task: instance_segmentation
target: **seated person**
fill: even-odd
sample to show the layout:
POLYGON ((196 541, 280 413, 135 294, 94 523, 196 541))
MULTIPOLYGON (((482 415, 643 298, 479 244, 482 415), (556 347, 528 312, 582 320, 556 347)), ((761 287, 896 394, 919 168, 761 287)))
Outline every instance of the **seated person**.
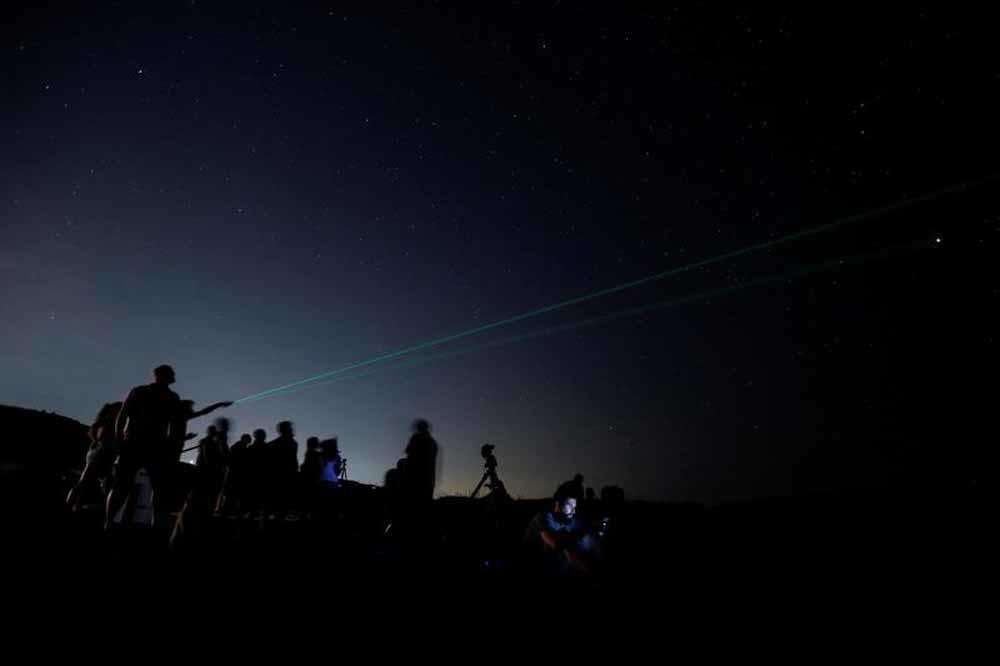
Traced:
POLYGON ((600 555, 600 545, 598 540, 576 516, 577 498, 561 487, 555 495, 552 508, 537 515, 528 524, 523 541, 530 564, 543 573, 554 575, 566 575, 588 573, 600 555))
POLYGON ((343 459, 340 454, 338 441, 337 438, 331 438, 321 442, 321 460, 322 466, 320 474, 320 480, 328 489, 333 488, 337 488, 340 484, 343 467, 343 459))

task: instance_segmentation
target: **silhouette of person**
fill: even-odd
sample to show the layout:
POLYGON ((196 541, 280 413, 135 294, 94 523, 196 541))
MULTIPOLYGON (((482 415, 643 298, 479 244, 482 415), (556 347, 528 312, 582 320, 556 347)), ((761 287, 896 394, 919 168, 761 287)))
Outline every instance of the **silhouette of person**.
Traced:
POLYGON ((218 435, 218 428, 213 424, 206 427, 205 436, 198 441, 195 463, 196 467, 203 471, 215 467, 222 467, 221 460, 221 454, 217 445, 218 435))
POLYGON ((214 424, 216 426, 218 439, 221 448, 228 456, 229 446, 229 432, 231 424, 229 418, 222 417, 215 419, 214 424))
POLYGON ((300 469, 303 482, 307 488, 313 488, 319 481, 322 473, 323 465, 323 454, 320 448, 320 442, 318 437, 313 436, 308 438, 306 444, 306 450, 303 462, 300 469))
POLYGON ((400 523, 409 523, 410 504, 408 494, 410 485, 408 459, 400 458, 394 467, 385 472, 384 485, 386 498, 385 507, 388 522, 394 531, 398 532, 400 523))
POLYGON ((322 500, 322 509, 329 515, 335 515, 343 499, 340 494, 341 480, 344 469, 344 461, 340 454, 338 440, 334 437, 322 441, 320 445, 321 459, 320 479, 316 487, 317 497, 322 500))
POLYGON ((247 451, 247 461, 248 485, 246 493, 247 507, 250 511, 266 510, 270 508, 273 494, 272 468, 270 464, 270 449, 268 445, 266 430, 257 428, 253 433, 253 439, 247 451))
POLYGON ((384 486, 387 491, 392 495, 399 495, 403 493, 407 484, 405 480, 407 475, 406 473, 407 461, 405 458, 400 458, 394 467, 388 470, 385 475, 384 486))
POLYGON ((298 476, 298 444, 294 437, 294 431, 292 423, 288 421, 281 421, 276 428, 279 436, 268 444, 270 451, 270 463, 273 467, 273 472, 275 476, 276 508, 279 514, 284 515, 289 509, 298 476))
POLYGON ((171 547, 177 548, 184 544, 196 541, 204 530, 204 526, 212 511, 220 507, 222 490, 227 473, 229 458, 229 452, 221 426, 226 429, 229 423, 220 423, 225 419, 219 419, 215 424, 208 426, 205 437, 200 440, 195 464, 196 468, 195 482, 188 495, 170 539, 171 547))
POLYGON ((339 445, 337 438, 331 438, 323 441, 322 446, 322 461, 323 465, 321 473, 321 481, 328 490, 339 486, 341 474, 343 470, 343 460, 340 454, 339 445))
POLYGON ((229 451, 224 432, 216 425, 210 425, 207 430, 206 437, 200 440, 195 464, 198 471, 198 491, 207 506, 215 507, 223 486, 229 461, 229 451))
POLYGON ((146 468, 153 491, 154 524, 164 525, 166 521, 163 479, 168 470, 171 449, 171 426, 174 422, 179 409, 179 396, 168 387, 176 381, 174 370, 169 365, 161 365, 154 369, 154 382, 133 388, 124 399, 115 424, 115 438, 120 444, 118 473, 107 499, 105 525, 106 530, 111 528, 114 518, 123 505, 133 485, 136 473, 142 468, 146 468))
POLYGON ((414 433, 411 437, 405 451, 407 462, 407 470, 406 475, 411 499, 418 503, 428 503, 433 499, 436 471, 436 461, 438 453, 438 445, 435 439, 430 434, 431 426, 427 420, 417 419, 413 425, 414 433))
POLYGON ((229 462, 223 486, 223 495, 220 504, 220 510, 230 513, 241 513, 248 480, 248 468, 249 446, 252 440, 250 435, 243 433, 240 438, 231 448, 229 454, 229 462))
MULTIPOLYGON (((96 493, 99 484, 110 485, 114 461, 117 454, 117 446, 115 438, 115 422, 122 405, 121 401, 104 404, 88 431, 90 442, 86 456, 85 465, 80 477, 68 494, 66 501, 69 506, 76 509, 81 502, 89 501, 96 493)), ((106 494, 108 487, 103 488, 106 494)))
POLYGON ((304 507, 310 509, 314 508, 319 497, 321 476, 323 471, 323 456, 320 446, 320 441, 318 437, 312 436, 307 439, 303 463, 300 465, 299 476, 302 502, 304 507))

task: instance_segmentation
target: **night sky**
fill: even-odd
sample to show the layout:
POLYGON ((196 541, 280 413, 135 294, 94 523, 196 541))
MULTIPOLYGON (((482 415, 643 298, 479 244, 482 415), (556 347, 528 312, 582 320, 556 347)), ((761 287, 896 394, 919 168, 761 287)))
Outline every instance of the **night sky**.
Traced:
MULTIPOLYGON (((238 398, 365 359, 1000 172, 1000 58, 984 17, 910 6, 897 12, 799 6, 785 11, 694 5, 548 2, 360 11, 361 6, 183 2, 148 10, 141 3, 38 5, 4 19, 0 94, 0 403, 54 411, 89 423, 102 404, 149 380, 154 365, 173 364, 178 393, 201 404, 238 398)), ((413 418, 429 418, 442 450, 438 494, 468 493, 482 474, 481 443, 493 443, 510 493, 538 498, 578 471, 590 485, 620 484, 631 498, 703 501, 898 486, 930 459, 942 485, 969 475, 991 405, 974 378, 995 373, 999 209, 994 181, 532 318, 396 360, 408 361, 564 326, 548 334, 235 406, 227 411, 237 434, 291 419, 303 452, 306 436, 338 436, 353 479, 376 484, 402 454, 413 418), (787 277, 587 327, 568 325, 624 310, 742 285, 770 275, 787 277), (830 267, 826 261, 874 253, 876 257, 830 267)))

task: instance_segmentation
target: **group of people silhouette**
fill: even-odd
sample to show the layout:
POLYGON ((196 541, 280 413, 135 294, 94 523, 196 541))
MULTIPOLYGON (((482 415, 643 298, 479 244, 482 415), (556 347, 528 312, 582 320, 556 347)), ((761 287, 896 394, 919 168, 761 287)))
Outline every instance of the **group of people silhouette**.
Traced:
MULTIPOLYGON (((308 437, 302 465, 292 422, 282 421, 276 425, 277 436, 269 441, 266 431, 259 428, 230 444, 230 420, 217 417, 196 444, 186 449, 184 444, 199 437, 187 431, 190 421, 234 404, 226 400, 196 410, 193 401, 181 399, 170 387, 177 380, 173 369, 165 364, 153 369, 153 382, 133 388, 122 401, 103 405, 89 430, 90 442, 83 471, 65 501, 75 510, 103 496, 104 528, 112 531, 119 524, 128 523, 137 506, 145 506, 152 526, 169 527, 171 508, 183 503, 173 524, 172 542, 185 532, 189 534, 211 515, 284 519, 319 514, 337 503, 346 483, 347 460, 342 456, 337 438, 308 437), (181 453, 197 449, 193 478, 182 484, 179 477, 181 453), (182 486, 188 492, 181 498, 175 497, 182 486)), ((402 458, 386 473, 383 490, 388 534, 409 538, 427 526, 432 509, 439 447, 428 421, 417 418, 402 458)), ((595 531, 579 521, 575 504, 594 497, 584 489, 582 474, 558 487, 552 509, 539 514, 529 524, 522 543, 548 567, 557 572, 580 560, 580 553, 596 553, 595 531)), ((492 507, 511 500, 497 472, 498 464, 492 444, 481 447, 485 473, 471 495, 475 499, 485 485, 492 507)))

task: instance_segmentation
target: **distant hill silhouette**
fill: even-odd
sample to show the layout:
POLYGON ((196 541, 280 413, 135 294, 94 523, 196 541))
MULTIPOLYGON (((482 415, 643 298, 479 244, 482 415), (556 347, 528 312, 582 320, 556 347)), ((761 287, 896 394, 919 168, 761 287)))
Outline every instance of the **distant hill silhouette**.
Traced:
POLYGON ((59 472, 82 468, 89 443, 87 426, 75 420, 55 413, 10 406, 0 405, 0 465, 9 470, 26 467, 39 472, 59 472))

